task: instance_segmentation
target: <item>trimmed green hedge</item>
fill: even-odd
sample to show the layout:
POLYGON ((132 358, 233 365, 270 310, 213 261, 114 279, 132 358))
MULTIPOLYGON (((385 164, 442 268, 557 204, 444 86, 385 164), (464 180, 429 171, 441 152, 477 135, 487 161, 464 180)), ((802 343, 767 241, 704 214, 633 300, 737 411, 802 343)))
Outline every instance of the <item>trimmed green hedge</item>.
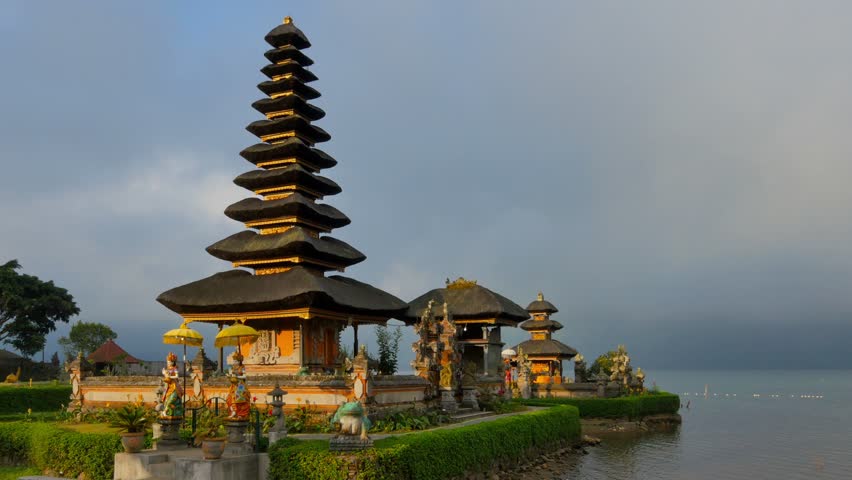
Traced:
MULTIPOLYGON (((526 457, 530 451, 550 449, 559 445, 576 442, 580 436, 579 414, 576 408, 569 406, 557 406, 550 409, 502 418, 465 427, 440 429, 387 438, 375 442, 375 448, 356 454, 357 478, 363 480, 413 479, 418 480, 445 479, 488 470, 496 463, 511 463, 526 457)), ((303 479, 342 480, 347 478, 348 463, 345 458, 328 451, 328 441, 304 441, 285 439, 270 447, 270 467, 269 476, 270 480, 303 479)))
POLYGON ((42 411, 58 411, 61 405, 68 405, 72 387, 68 385, 39 385, 30 387, 25 384, 17 385, 0 387, 0 414, 18 414, 25 413, 29 407, 35 412, 42 411))
POLYGON ((581 418, 627 418, 632 420, 655 414, 676 414, 680 407, 680 399, 678 395, 667 393, 659 393, 637 396, 609 398, 549 398, 520 400, 524 405, 537 406, 570 405, 577 407, 581 418))
POLYGON ((109 479, 113 478, 114 454, 123 450, 117 434, 80 433, 60 428, 53 424, 25 422, 0 423, 0 459, 9 463, 32 465, 42 470, 49 470, 64 477, 76 477, 81 473, 92 479, 109 479))
POLYGON ((328 440, 318 440, 302 441, 290 437, 286 437, 270 446, 269 451, 270 463, 269 476, 270 480, 281 479, 347 480, 348 461, 328 450, 329 444, 328 440))

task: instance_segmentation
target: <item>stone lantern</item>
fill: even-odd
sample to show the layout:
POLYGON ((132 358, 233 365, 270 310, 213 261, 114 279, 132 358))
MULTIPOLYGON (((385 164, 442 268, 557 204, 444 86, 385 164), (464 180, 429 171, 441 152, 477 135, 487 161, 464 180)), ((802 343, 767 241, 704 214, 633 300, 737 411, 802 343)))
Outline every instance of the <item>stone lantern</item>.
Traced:
POLYGON ((283 397, 287 392, 281 389, 279 382, 276 381, 274 389, 266 394, 272 397, 272 401, 268 404, 273 406, 272 415, 278 418, 269 431, 269 442, 271 444, 282 438, 286 437, 287 431, 285 417, 282 408, 285 404, 283 397))

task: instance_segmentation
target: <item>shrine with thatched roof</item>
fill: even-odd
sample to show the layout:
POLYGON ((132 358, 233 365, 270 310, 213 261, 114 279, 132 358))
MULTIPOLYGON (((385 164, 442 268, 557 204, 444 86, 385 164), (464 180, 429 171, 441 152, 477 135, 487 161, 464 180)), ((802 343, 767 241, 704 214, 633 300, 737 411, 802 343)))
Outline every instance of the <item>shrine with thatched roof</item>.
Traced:
POLYGON ((434 306, 433 314, 437 320, 443 320, 445 313, 442 305, 447 304, 447 311, 456 326, 456 335, 455 342, 461 354, 461 368, 472 363, 480 374, 488 376, 498 376, 502 367, 501 351, 504 344, 501 338, 501 327, 515 327, 521 322, 529 318, 529 313, 511 300, 473 281, 460 278, 452 282, 447 280, 446 287, 432 290, 416 298, 409 303, 409 308, 402 319, 409 324, 418 324, 431 301, 434 306))
POLYGON ((531 338, 513 347, 518 355, 525 355, 531 363, 531 373, 536 383, 562 383, 562 361, 571 359, 579 353, 572 347, 552 338, 552 333, 563 328, 562 324, 549 318, 551 314, 558 312, 557 308, 551 303, 545 300, 542 293, 539 293, 536 300, 530 303, 526 310, 533 316, 518 327, 530 332, 531 338))

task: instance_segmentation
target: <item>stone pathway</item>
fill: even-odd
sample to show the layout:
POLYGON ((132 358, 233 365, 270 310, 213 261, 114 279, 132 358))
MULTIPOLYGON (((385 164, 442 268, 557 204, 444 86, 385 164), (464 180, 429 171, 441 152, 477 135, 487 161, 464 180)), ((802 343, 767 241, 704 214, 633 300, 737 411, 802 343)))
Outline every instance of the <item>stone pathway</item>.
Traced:
MULTIPOLYGON (((380 433, 370 434, 371 439, 376 440, 396 436, 419 433, 425 431, 432 431, 446 429, 451 429, 492 421, 498 419, 527 413, 548 408, 549 407, 527 407, 527 410, 497 415, 484 416, 461 422, 449 424, 425 430, 421 430, 393 433, 380 433)), ((328 440, 337 434, 288 434, 289 437, 305 440, 328 440)))

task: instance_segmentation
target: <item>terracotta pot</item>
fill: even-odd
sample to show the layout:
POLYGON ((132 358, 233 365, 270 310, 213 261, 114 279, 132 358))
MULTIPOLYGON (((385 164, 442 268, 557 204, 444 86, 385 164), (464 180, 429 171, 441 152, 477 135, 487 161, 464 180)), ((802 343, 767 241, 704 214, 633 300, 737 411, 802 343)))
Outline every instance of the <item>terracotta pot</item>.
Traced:
POLYGON ((212 460, 221 458, 224 451, 226 439, 224 436, 220 438, 206 438, 202 440, 202 451, 205 459, 212 460))
POLYGON ((126 453, 139 453, 143 449, 145 441, 145 432, 138 432, 136 433, 124 433, 120 434, 122 444, 126 453))

